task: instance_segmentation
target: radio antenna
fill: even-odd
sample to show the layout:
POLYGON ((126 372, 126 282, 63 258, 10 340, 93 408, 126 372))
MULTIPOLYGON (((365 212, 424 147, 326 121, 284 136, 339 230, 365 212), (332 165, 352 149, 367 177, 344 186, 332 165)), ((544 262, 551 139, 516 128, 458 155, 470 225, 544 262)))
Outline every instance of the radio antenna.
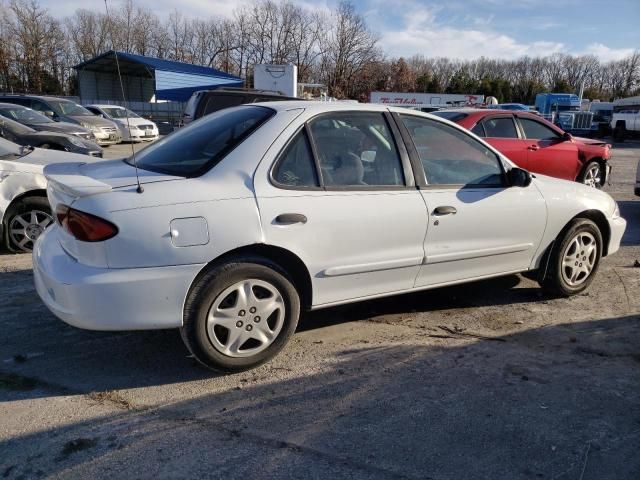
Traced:
POLYGON ((112 47, 114 54, 123 102, 125 104, 127 129, 129 133, 131 149, 133 165, 134 165, 137 187, 136 192, 141 194, 144 190, 140 182, 135 151, 131 137, 130 123, 124 87, 119 63, 118 54, 114 40, 113 27, 109 10, 107 0, 104 0, 105 7, 111 40, 112 47))

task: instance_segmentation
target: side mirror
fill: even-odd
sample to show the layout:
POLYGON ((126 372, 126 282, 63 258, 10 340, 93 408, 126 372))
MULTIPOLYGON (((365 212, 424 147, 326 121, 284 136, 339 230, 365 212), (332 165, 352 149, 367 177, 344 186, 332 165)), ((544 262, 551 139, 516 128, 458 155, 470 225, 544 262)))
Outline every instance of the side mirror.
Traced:
POLYGON ((55 117, 55 113, 52 111, 43 111, 44 115, 48 117, 53 119, 55 117))
POLYGON ((566 132, 562 135, 562 140, 565 141, 572 141, 573 139, 572 135, 570 133, 566 132))
POLYGON ((520 168, 514 167, 507 172, 507 177, 510 186, 515 187, 526 187, 530 185, 532 181, 532 177, 530 173, 526 170, 520 168))

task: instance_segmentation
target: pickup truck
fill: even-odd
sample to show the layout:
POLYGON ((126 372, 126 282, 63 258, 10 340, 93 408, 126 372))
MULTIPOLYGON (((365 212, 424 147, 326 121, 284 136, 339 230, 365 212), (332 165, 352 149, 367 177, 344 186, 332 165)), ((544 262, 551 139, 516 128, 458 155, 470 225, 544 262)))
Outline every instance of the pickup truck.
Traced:
POLYGON ((611 125, 614 140, 620 142, 633 135, 638 135, 640 132, 640 96, 635 96, 621 99, 614 101, 613 114, 612 113, 611 125))

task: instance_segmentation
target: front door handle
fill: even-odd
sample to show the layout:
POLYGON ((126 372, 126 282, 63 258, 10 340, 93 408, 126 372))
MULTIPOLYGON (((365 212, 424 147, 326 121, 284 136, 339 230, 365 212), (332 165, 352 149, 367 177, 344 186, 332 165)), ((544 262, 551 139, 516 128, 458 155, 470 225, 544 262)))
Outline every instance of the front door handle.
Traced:
POLYGON ((533 151, 537 151, 539 150, 539 146, 537 145, 531 145, 527 147, 528 150, 533 151))
POLYGON ((433 212, 433 215, 440 216, 445 215, 456 214, 457 213, 457 209, 455 207, 451 206, 440 206, 436 208, 435 208, 433 212))
POLYGON ((297 213, 285 213, 278 215, 275 219, 275 223, 280 224, 287 225, 291 224, 300 223, 304 224, 307 222, 307 218, 305 215, 297 213))

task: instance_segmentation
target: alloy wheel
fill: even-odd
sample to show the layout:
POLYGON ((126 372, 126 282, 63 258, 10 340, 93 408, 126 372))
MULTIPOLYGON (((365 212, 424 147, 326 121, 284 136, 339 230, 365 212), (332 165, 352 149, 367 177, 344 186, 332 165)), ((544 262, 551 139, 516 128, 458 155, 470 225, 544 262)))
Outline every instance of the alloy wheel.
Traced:
POLYGON ((562 275, 567 284, 573 287, 579 286, 587 280, 593 271, 596 264, 598 252, 598 246, 595 238, 590 232, 580 232, 569 242, 563 256, 562 267, 562 275))
POLYGON ((36 240, 44 231, 49 226, 53 223, 53 218, 49 213, 39 210, 33 210, 14 216, 9 223, 9 235, 12 245, 23 251, 27 252, 31 251, 36 240))
POLYGON ((596 188, 602 184, 601 180, 601 168, 599 164, 594 164, 585 172, 584 179, 583 183, 588 186, 596 188))
POLYGON ((207 331, 209 339, 214 348, 223 354, 230 357, 246 357, 254 355, 268 348, 277 338, 284 324, 285 316, 285 305, 282 295, 275 286, 268 282, 256 279, 248 279, 236 283, 223 291, 214 301, 207 315, 207 331))

